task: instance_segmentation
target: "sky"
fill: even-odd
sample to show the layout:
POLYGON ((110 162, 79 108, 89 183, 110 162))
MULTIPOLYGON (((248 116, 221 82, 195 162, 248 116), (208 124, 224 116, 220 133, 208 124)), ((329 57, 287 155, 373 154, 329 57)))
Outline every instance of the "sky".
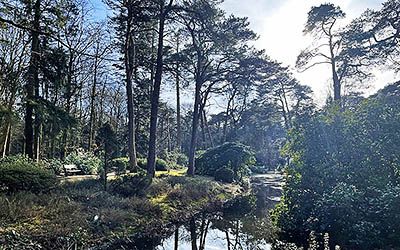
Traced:
MULTIPOLYGON (((284 0, 225 0, 223 7, 228 14, 232 13, 235 15, 249 18, 250 26, 260 36, 255 46, 260 49, 265 49, 267 54, 273 59, 278 61, 290 67, 295 74, 296 78, 302 83, 311 86, 314 92, 314 98, 318 104, 322 104, 330 92, 331 76, 329 65, 322 65, 310 69, 303 73, 298 72, 294 67, 297 57, 301 50, 307 48, 313 42, 311 38, 303 35, 302 31, 306 22, 308 12, 312 6, 318 6, 324 3, 329 2, 339 6, 346 14, 346 18, 342 23, 343 25, 357 17, 368 8, 373 9, 380 9, 381 5, 384 1, 380 0, 284 0)), ((383 72, 378 70, 373 72, 376 76, 369 84, 370 88, 366 90, 366 94, 371 94, 388 83, 394 82, 397 76, 392 72, 387 71, 383 72)))
MULTIPOLYGON (((346 14, 346 19, 342 21, 342 26, 357 17, 368 8, 373 9, 379 9, 384 0, 225 0, 222 6, 226 13, 248 18, 250 23, 250 27, 259 35, 259 39, 253 44, 259 49, 265 49, 267 54, 273 59, 278 61, 291 68, 297 79, 303 84, 310 86, 314 92, 314 98, 317 103, 322 105, 331 91, 331 73, 328 65, 320 65, 310 69, 302 73, 298 72, 294 67, 297 57, 301 50, 306 48, 311 45, 313 41, 311 37, 304 36, 302 31, 306 22, 308 12, 312 6, 317 6, 323 3, 329 2, 339 6, 346 14)), ((371 87, 366 90, 366 94, 372 94, 389 83, 395 82, 399 76, 389 71, 384 71, 374 70, 375 78, 367 84, 371 87)), ((98 18, 104 17, 107 12, 105 5, 99 0, 89 0, 93 6, 95 14, 98 18)))

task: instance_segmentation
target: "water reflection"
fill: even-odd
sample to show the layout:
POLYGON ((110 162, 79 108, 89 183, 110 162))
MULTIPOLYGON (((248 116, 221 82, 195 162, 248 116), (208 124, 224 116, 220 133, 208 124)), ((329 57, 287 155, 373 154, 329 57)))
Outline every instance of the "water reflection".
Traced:
POLYGON ((268 222, 254 216, 250 216, 239 219, 227 219, 217 215, 215 216, 204 216, 200 219, 196 219, 192 218, 188 224, 177 227, 173 235, 164 241, 157 249, 158 250, 213 250, 267 250, 272 249, 268 243, 271 238, 271 233, 270 226, 268 222))
POLYGON ((275 236, 269 218, 269 211, 276 203, 280 198, 282 187, 281 176, 274 174, 266 174, 262 175, 254 176, 252 180, 252 191, 256 198, 255 203, 256 208, 249 206, 251 199, 240 199, 235 201, 227 206, 220 212, 211 214, 204 213, 194 217, 184 225, 175 226, 175 232, 168 238, 163 240, 161 244, 155 249, 160 250, 260 250, 271 250, 270 242, 272 242, 275 236))

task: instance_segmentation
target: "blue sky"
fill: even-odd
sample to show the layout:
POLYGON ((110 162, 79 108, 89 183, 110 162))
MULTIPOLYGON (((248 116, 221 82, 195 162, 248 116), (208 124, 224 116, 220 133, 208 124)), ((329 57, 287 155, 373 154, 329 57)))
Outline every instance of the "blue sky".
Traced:
MULTIPOLYGON (((347 18, 343 21, 343 25, 359 15, 368 8, 375 9, 379 9, 384 0, 281 0, 225 0, 221 7, 229 14, 248 17, 253 30, 259 34, 260 38, 254 45, 260 49, 265 49, 268 55, 277 60, 291 67, 295 73, 297 78, 304 84, 311 86, 315 93, 315 98, 318 103, 323 103, 328 94, 330 94, 330 73, 328 65, 323 65, 309 70, 303 73, 296 72, 294 66, 298 53, 313 42, 311 38, 303 36, 302 31, 307 17, 307 13, 312 6, 316 6, 328 2, 338 5, 346 12, 347 18)), ((378 70, 374 72, 378 77, 371 83, 371 87, 366 93, 372 93, 386 84, 390 82, 394 82, 396 75, 392 72, 383 72, 378 70)), ((99 0, 88 0, 94 9, 96 18, 103 18, 107 12, 107 7, 99 0)))
POLYGON ((107 11, 108 13, 107 6, 101 1, 103 0, 88 0, 89 4, 89 5, 93 10, 93 14, 95 19, 101 20, 105 18, 107 15, 107 11))

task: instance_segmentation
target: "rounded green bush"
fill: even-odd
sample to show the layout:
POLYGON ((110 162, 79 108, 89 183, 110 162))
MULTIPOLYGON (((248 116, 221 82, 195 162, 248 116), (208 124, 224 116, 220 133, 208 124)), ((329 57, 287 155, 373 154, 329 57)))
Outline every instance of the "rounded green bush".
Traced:
POLYGON ((80 152, 75 152, 71 154, 66 157, 65 162, 67 164, 74 164, 85 174, 96 174, 101 164, 101 160, 92 153, 90 152, 78 151, 80 152))
POLYGON ((169 169, 169 165, 165 160, 157 158, 156 161, 156 167, 155 165, 156 171, 168 171, 169 169))
POLYGON ((57 185, 58 181, 55 175, 51 171, 44 169, 41 165, 34 162, 24 157, 14 157, 12 158, 6 158, 0 161, 0 190, 10 193, 14 192, 23 191, 29 191, 35 193, 46 192, 53 188, 57 185))
POLYGON ((135 175, 133 176, 127 175, 120 178, 119 178, 110 182, 110 191, 114 193, 125 197, 129 197, 138 195, 139 196, 144 195, 144 191, 150 186, 151 182, 151 178, 148 177, 144 175, 135 175))
POLYGON ((216 171, 214 175, 215 180, 220 181, 227 183, 233 183, 235 180, 235 175, 232 169, 231 169, 227 167, 223 167, 217 170, 216 171))
POLYGON ((111 161, 111 168, 115 169, 117 172, 118 173, 124 173, 127 169, 129 166, 129 158, 125 157, 118 157, 120 158, 116 158, 112 160, 111 161))
POLYGON ((214 176, 217 170, 224 167, 229 168, 233 171, 236 180, 240 181, 245 176, 249 174, 249 167, 255 164, 254 152, 251 151, 249 147, 239 143, 226 143, 224 144, 210 149, 206 151, 196 158, 196 173, 202 175, 214 176))
MULTIPOLYGON (((156 171, 168 171, 170 168, 169 164, 165 160, 157 158, 156 161, 156 167, 155 165, 156 171)), ((138 158, 137 161, 138 167, 144 169, 148 168, 147 167, 147 159, 143 158, 138 158)))

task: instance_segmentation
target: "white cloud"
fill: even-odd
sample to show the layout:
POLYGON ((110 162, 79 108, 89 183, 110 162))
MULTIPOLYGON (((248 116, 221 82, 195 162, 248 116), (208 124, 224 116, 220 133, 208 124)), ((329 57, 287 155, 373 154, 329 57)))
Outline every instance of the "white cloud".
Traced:
MULTIPOLYGON (((233 0, 226 0, 223 6, 228 13, 232 13, 241 16, 248 16, 252 28, 260 35, 260 39, 256 42, 256 46, 261 49, 265 49, 268 55, 277 60, 293 68, 298 54, 303 49, 310 45, 312 38, 303 36, 302 32, 308 13, 312 6, 317 6, 328 1, 324 0, 287 0, 283 1, 261 0, 251 0, 247 1, 233 0)), ((320 65, 309 70, 303 73, 296 73, 296 77, 303 83, 311 86, 315 93, 315 98, 318 103, 323 103, 329 93, 330 77, 330 72, 329 65, 320 65)), ((341 7, 347 15, 344 23, 348 22, 359 15, 368 8, 376 9, 380 7, 383 0, 331 0, 330 2, 341 7)), ((378 72, 372 87, 368 92, 375 91, 387 83, 394 81, 394 75, 390 72, 378 72)))

